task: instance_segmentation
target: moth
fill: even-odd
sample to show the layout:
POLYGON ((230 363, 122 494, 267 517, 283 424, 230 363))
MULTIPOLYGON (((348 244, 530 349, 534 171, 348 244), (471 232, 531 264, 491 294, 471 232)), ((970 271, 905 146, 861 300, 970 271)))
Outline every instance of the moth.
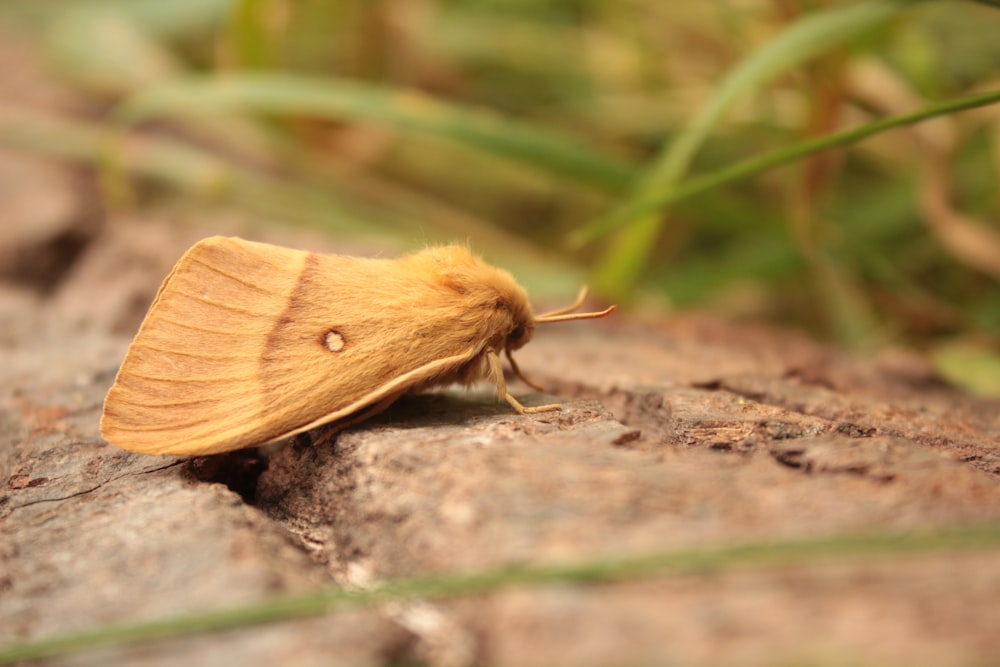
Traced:
POLYGON ((461 245, 436 246, 394 260, 320 254, 228 237, 211 237, 198 242, 183 255, 163 282, 122 363, 105 400, 101 424, 102 437, 117 447, 146 454, 203 455, 268 444, 329 423, 340 429, 381 412, 401 395, 434 386, 493 379, 499 396, 521 414, 560 409, 558 403, 527 408, 508 391, 499 354, 506 354, 513 372, 533 388, 542 389, 524 377, 510 353, 530 341, 537 324, 604 317, 615 309, 575 314, 585 296, 585 289, 571 307, 534 316, 525 291, 507 271, 491 266, 461 245))

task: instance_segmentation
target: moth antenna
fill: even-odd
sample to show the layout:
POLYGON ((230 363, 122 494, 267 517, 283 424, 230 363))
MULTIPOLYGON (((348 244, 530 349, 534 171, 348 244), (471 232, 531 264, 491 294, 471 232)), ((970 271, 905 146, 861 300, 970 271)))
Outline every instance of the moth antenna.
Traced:
POLYGON ((520 369, 511 354, 510 348, 505 348, 505 352, 510 364, 511 368, 516 376, 523 382, 532 388, 540 392, 545 392, 545 389, 525 376, 520 369))
POLYGON ((546 323, 575 320, 588 319, 595 319, 603 317, 615 311, 617 306, 613 305, 602 311, 582 313, 556 314, 548 314, 535 318, 535 323, 546 323))
POLYGON ((580 290, 576 299, 572 305, 540 315, 537 319, 542 319, 554 316, 562 315, 573 311, 580 307, 586 298, 588 291, 588 285, 583 285, 580 290))

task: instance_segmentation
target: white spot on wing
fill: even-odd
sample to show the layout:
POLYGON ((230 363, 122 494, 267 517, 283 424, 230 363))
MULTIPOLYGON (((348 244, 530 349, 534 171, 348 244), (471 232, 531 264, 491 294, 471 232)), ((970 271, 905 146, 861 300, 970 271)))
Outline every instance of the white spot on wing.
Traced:
POLYGON ((343 336, 337 331, 332 329, 326 333, 324 337, 324 343, 327 349, 332 352, 340 352, 345 346, 345 342, 343 336))

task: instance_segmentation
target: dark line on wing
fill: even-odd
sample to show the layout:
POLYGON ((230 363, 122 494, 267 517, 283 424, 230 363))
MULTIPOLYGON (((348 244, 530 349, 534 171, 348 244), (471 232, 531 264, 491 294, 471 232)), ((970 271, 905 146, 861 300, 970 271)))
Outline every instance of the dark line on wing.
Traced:
POLYGON ((204 419, 185 422, 178 422, 172 421, 169 426, 159 427, 151 427, 146 425, 129 426, 121 424, 116 424, 113 428, 119 431, 136 432, 149 434, 158 433, 167 433, 196 426, 200 426, 204 427, 208 425, 204 419))
MULTIPOLYGON (((214 377, 208 377, 202 376, 198 377, 180 376, 154 376, 146 375, 133 371, 128 374, 130 378, 135 378, 157 382, 167 382, 173 384, 198 383, 216 383, 223 385, 235 382, 239 382, 244 383, 249 380, 254 380, 256 377, 256 373, 252 373, 236 375, 230 374, 220 374, 214 377)), ((245 393, 247 388, 245 384, 241 384, 240 388, 245 393)))
POLYGON ((260 311, 251 310, 221 301, 186 292, 180 293, 186 298, 226 310, 251 316, 257 318, 261 317, 260 311))
POLYGON ((208 328, 183 321, 161 316, 160 319, 164 323, 191 330, 223 336, 246 336, 245 330, 238 329, 229 331, 213 329, 208 328), (241 331, 244 333, 236 333, 241 331))
POLYGON ((164 354, 189 357, 197 359, 215 359, 219 360, 232 359, 255 359, 259 356, 257 353, 251 354, 225 354, 204 352, 188 351, 160 347, 146 343, 137 343, 134 347, 164 354))
POLYGON ((132 406, 142 408, 160 408, 177 407, 203 404, 206 400, 202 399, 195 399, 193 400, 176 401, 166 402, 158 402, 154 403, 150 402, 143 402, 128 400, 122 400, 121 403, 132 406))
POLYGON ((193 256, 190 261, 194 262, 201 265, 218 274, 264 294, 275 294, 270 290, 264 289, 257 283, 248 281, 238 275, 227 272, 220 269, 215 265, 193 256))

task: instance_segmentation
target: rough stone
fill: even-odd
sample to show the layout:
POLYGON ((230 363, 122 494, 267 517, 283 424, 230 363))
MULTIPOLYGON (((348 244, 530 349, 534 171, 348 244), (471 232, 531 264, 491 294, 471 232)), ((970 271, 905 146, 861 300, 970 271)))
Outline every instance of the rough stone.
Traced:
MULTIPOLYGON (((44 298, 13 288, 0 290, 0 314, 41 324, 9 331, 0 346, 0 643, 237 606, 284 594, 338 587, 361 590, 399 577, 472 573, 510 566, 556 564, 752 542, 975 525, 1000 520, 1000 402, 966 396, 907 358, 859 359, 787 332, 694 315, 644 322, 622 314, 615 321, 547 326, 518 356, 520 366, 565 403, 563 411, 517 416, 487 388, 409 396, 376 418, 329 438, 320 428, 267 451, 191 459, 146 457, 115 450, 97 435, 101 403, 129 339, 116 333, 151 296, 156 280, 134 279, 142 288, 89 318, 79 316, 112 274, 100 269, 120 254, 123 266, 150 249, 119 236, 80 260, 77 281, 44 298)), ((1000 586, 1000 553, 994 549, 883 558, 838 558, 786 567, 756 566, 592 585, 547 584, 441 600, 413 600, 290 622, 72 653, 53 664, 379 664, 404 661, 435 665, 599 665, 611 663, 757 664, 815 661, 937 665, 989 661, 1000 649, 994 621, 1000 586)), ((511 378, 511 387, 528 405, 556 399, 529 392, 511 378)))

